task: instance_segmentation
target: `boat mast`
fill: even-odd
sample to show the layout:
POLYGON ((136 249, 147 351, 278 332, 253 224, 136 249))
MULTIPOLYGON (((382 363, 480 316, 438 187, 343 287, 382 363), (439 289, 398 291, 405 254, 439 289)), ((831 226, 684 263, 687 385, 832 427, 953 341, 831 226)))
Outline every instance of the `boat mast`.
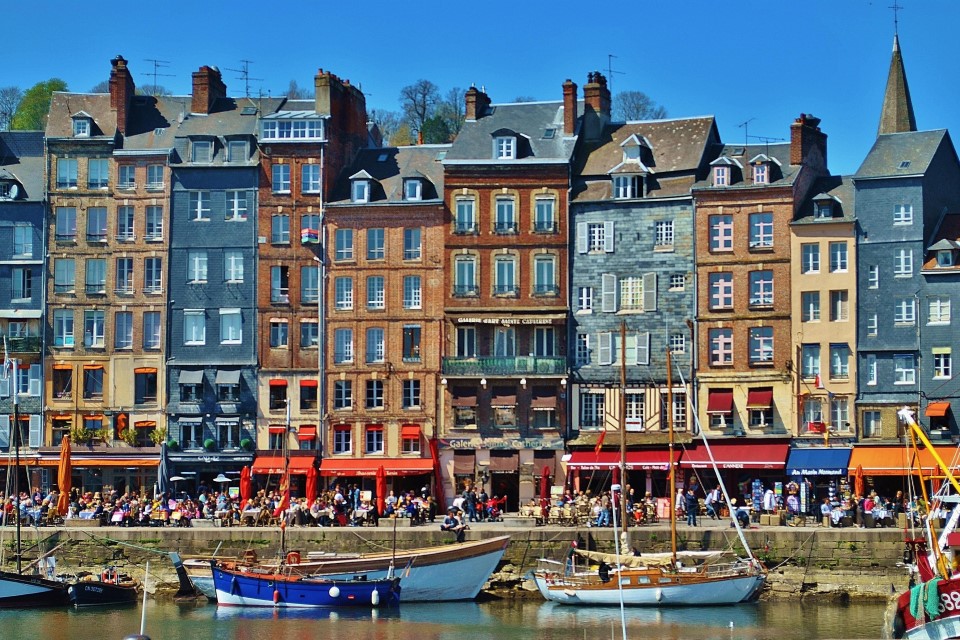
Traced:
POLYGON ((675 494, 676 486, 676 473, 674 459, 673 399, 672 388, 672 372, 671 351, 668 344, 666 352, 667 405, 665 409, 667 420, 669 438, 668 443, 669 480, 668 493, 670 500, 671 546, 671 555, 673 566, 676 567, 677 557, 677 535, 675 494))
MULTIPOLYGON (((11 368, 8 374, 11 378, 12 399, 14 414, 14 435, 13 444, 15 451, 15 458, 13 490, 15 495, 16 537, 16 565, 18 574, 22 574, 22 551, 21 528, 21 504, 19 486, 21 437, 18 400, 19 386, 18 382, 19 364, 19 359, 10 359, 11 368)), ((6 339, 4 343, 6 348, 6 339)))
POLYGON ((622 524, 622 531, 625 541, 627 536, 628 526, 628 520, 626 508, 627 502, 625 489, 626 485, 626 468, 625 464, 626 452, 626 359, 626 323, 622 320, 620 342, 621 346, 620 379, 620 454, 619 459, 620 481, 620 509, 622 524))

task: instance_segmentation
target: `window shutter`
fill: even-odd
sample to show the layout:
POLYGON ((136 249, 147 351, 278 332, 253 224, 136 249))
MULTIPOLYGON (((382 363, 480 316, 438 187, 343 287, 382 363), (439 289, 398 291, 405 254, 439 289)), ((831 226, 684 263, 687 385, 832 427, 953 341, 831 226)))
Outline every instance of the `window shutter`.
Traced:
POLYGON ((618 281, 615 274, 602 274, 601 303, 601 308, 603 312, 608 312, 612 313, 617 311, 617 291, 618 281))
POLYGON ((0 378, 0 398, 5 398, 11 396, 11 382, 12 376, 0 378))
POLYGON ((10 416, 0 416, 0 449, 9 450, 10 446, 10 416))
POLYGON ((38 397, 42 394, 41 387, 41 365, 35 364, 30 366, 29 374, 28 395, 38 397))
POLYGON ((646 365, 650 364, 650 333, 648 332, 637 333, 636 356, 637 364, 646 365))
POLYGON ((657 274, 653 272, 643 274, 643 308, 645 312, 657 311, 657 274))
POLYGON ((608 332, 598 334, 599 341, 598 348, 598 356, 599 364, 604 365, 608 365, 612 364, 612 343, 613 333, 608 332))
POLYGON ((604 221, 604 251, 608 253, 614 252, 614 221, 604 221))
POLYGON ((38 448, 42 446, 43 426, 43 419, 41 415, 29 415, 29 438, 28 442, 30 448, 38 448))
POLYGON ((577 245, 579 253, 587 253, 589 248, 589 233, 588 224, 585 222, 577 222, 577 245))

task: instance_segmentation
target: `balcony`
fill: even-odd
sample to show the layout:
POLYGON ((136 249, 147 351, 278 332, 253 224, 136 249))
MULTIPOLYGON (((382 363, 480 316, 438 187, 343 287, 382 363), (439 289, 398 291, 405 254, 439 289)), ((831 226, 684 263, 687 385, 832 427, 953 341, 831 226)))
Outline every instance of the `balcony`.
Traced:
POLYGON ((508 284, 499 285, 499 284, 493 287, 493 295, 497 296, 512 297, 517 297, 519 293, 519 289, 516 285, 508 284))
POLYGON ((534 232, 540 234, 549 234, 556 233, 557 229, 555 221, 536 221, 535 223, 534 232))
POLYGON ((87 232, 86 237, 88 243, 102 244, 107 242, 107 235, 106 230, 100 230, 98 231, 91 231, 87 232))
POLYGON ((475 285, 455 285, 453 293, 454 297, 474 297, 478 296, 478 287, 475 285))
POLYGON ((507 235, 516 234, 517 230, 516 223, 512 222, 497 222, 495 225, 495 233, 499 235, 507 235))
POLYGON ((477 225, 471 222, 461 221, 456 221, 454 229, 454 233, 457 235, 472 235, 477 233, 477 225))
POLYGON ((7 339, 7 345, 11 353, 39 353, 41 350, 41 337, 13 337, 7 339))
POLYGON ((535 296, 545 296, 547 297, 559 295, 559 286, 554 284, 536 284, 533 292, 535 296))
POLYGON ((443 359, 442 371, 445 375, 468 376, 492 376, 529 375, 566 375, 566 358, 556 357, 520 356, 522 357, 484 357, 470 358, 448 357, 443 359))

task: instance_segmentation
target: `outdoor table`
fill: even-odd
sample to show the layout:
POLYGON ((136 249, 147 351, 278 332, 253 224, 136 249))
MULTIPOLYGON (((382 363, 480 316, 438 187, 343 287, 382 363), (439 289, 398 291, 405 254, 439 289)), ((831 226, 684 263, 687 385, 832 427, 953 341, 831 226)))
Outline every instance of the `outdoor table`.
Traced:
POLYGON ((253 525, 256 521, 261 511, 260 509, 250 509, 248 510, 244 510, 241 514, 241 523, 248 525, 253 525))

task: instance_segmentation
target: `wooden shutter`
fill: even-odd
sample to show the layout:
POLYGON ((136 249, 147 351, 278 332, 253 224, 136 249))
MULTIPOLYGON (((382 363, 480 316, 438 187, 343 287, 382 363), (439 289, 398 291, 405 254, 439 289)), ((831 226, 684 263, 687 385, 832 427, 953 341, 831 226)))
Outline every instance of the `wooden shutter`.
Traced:
POLYGON ((657 274, 653 272, 643 274, 643 297, 642 302, 644 311, 648 312, 657 311, 657 274))
POLYGON ((601 311, 613 313, 617 311, 617 300, 618 298, 617 291, 618 282, 616 274, 602 274, 601 303, 601 311))
POLYGON ((589 230, 587 222, 577 222, 577 247, 579 254, 587 253, 589 249, 589 230))
POLYGON ((12 375, 8 375, 7 377, 0 377, 0 398, 6 398, 11 396, 11 385, 12 375))
POLYGON ((614 252, 614 221, 604 221, 604 251, 608 253, 614 252))
POLYGON ((43 436, 43 417, 40 415, 29 415, 29 437, 28 444, 30 448, 38 448, 42 446, 43 436))
POLYGON ((647 365, 650 363, 650 333, 648 332, 637 333, 636 340, 636 364, 647 365))
POLYGON ((613 334, 609 332, 606 332, 598 334, 598 362, 602 365, 608 365, 612 364, 612 342, 613 334))
POLYGON ((37 364, 34 364, 30 366, 29 374, 28 393, 31 396, 39 397, 42 393, 41 380, 41 365, 37 364))

